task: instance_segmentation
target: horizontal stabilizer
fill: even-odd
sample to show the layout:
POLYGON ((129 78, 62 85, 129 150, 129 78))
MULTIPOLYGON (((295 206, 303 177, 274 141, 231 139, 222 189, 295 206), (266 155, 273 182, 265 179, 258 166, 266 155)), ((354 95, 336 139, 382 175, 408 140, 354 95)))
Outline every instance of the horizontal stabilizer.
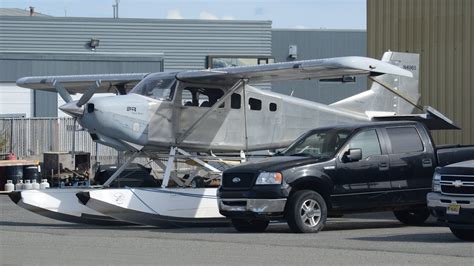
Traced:
POLYGON ((423 123, 428 129, 432 130, 455 129, 460 129, 454 122, 442 114, 431 106, 425 106, 424 109, 425 113, 421 114, 404 115, 384 116, 376 116, 372 117, 371 121, 417 121, 423 123))

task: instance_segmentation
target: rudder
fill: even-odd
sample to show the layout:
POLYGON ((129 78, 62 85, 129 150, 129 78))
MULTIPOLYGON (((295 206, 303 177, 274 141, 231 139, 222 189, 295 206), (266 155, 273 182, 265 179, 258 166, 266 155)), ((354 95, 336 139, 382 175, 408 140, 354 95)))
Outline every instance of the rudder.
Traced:
POLYGON ((381 60, 400 67, 413 73, 413 78, 392 75, 388 74, 378 76, 375 78, 390 86, 400 94, 409 99, 411 103, 391 92, 379 84, 374 82, 369 90, 363 92, 332 104, 330 106, 341 108, 355 112, 364 113, 370 116, 370 113, 388 114, 395 115, 408 114, 417 113, 418 109, 412 104, 413 103, 417 104, 420 98, 419 87, 419 54, 395 52, 385 52, 381 60))

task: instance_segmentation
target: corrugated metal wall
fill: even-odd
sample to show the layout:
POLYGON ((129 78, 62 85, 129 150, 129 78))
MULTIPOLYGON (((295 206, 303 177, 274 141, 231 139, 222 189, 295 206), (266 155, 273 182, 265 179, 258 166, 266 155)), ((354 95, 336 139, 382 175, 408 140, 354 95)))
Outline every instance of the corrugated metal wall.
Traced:
POLYGON ((389 50, 421 53, 420 79, 422 99, 420 104, 431 105, 452 119, 462 127, 462 131, 444 131, 435 133, 435 139, 437 143, 457 143, 470 144, 474 143, 474 17, 474 1, 470 0, 367 0, 367 21, 368 55, 372 57, 380 57, 384 51, 389 50))
POLYGON ((254 55, 271 56, 271 21, 204 20, 173 20, 151 19, 121 19, 99 18, 69 18, 12 17, 0 17, 0 51, 87 52, 91 52, 88 43, 92 37, 99 39, 100 43, 97 52, 156 53, 164 53, 166 71, 190 69, 201 69, 205 67, 205 60, 207 55, 254 55))
MULTIPOLYGON (((308 30, 286 29, 274 29, 272 33, 272 52, 276 62, 292 61, 296 59, 289 58, 289 45, 297 45, 297 49, 298 55, 296 60, 324 58, 343 56, 366 56, 366 32, 359 30, 308 30)), ((367 89, 367 81, 365 77, 361 77, 354 83, 345 83, 347 84, 320 82, 316 80, 304 81, 288 81, 274 82, 272 85, 272 90, 280 93, 289 94, 293 91, 293 96, 322 103, 329 104, 358 93, 367 89)))

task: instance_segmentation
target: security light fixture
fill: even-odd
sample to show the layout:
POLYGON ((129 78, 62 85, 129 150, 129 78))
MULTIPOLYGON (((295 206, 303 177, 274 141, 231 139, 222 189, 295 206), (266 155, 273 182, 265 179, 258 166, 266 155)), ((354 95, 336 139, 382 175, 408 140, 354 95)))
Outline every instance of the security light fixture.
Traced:
POLYGON ((289 45, 289 50, 288 57, 294 59, 298 58, 297 57, 297 45, 292 44, 294 45, 289 45))
POLYGON ((100 40, 95 38, 91 38, 89 45, 93 51, 99 46, 100 40))

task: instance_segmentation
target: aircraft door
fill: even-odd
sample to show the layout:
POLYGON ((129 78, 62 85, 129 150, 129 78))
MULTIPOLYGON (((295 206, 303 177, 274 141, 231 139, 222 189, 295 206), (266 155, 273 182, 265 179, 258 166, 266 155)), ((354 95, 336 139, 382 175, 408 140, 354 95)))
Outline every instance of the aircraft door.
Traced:
POLYGON ((225 136, 224 123, 230 108, 227 101, 223 103, 210 113, 206 115, 209 109, 213 107, 225 93, 222 89, 218 88, 202 87, 202 85, 186 85, 183 89, 178 91, 182 93, 180 98, 181 102, 176 105, 181 104, 181 111, 178 117, 179 122, 177 129, 177 135, 178 139, 184 137, 183 144, 188 147, 201 148, 208 148, 212 149, 213 144, 223 143, 225 136), (200 120, 205 114, 206 116, 204 119, 200 120))

